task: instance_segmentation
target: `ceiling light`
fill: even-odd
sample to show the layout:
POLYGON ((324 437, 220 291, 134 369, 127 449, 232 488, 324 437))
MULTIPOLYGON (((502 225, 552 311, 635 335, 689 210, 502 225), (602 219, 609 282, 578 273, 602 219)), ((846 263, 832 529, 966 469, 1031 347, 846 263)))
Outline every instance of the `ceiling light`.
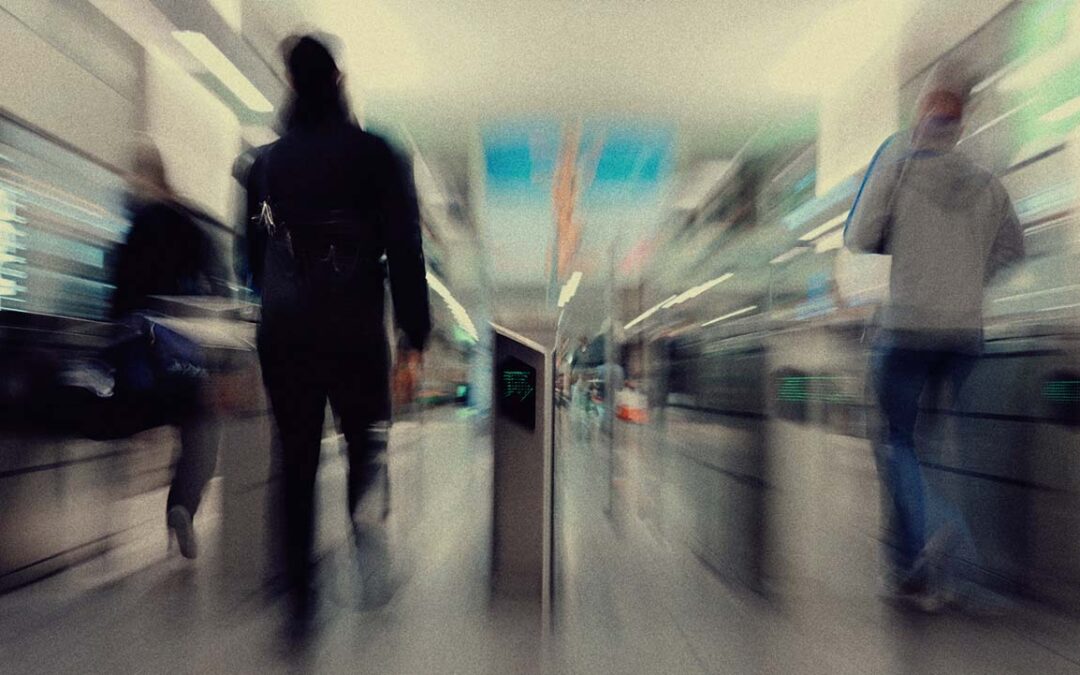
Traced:
POLYGON ((663 307, 669 302, 673 300, 678 296, 674 295, 650 308, 624 326, 625 331, 629 329, 650 317, 663 307))
POLYGON ((581 271, 575 271, 564 285, 561 291, 558 306, 560 308, 564 307, 575 295, 582 276, 581 271))
POLYGON ((456 300, 442 281, 429 270, 426 275, 429 287, 442 297, 452 315, 462 329, 475 341, 479 341, 479 334, 473 323, 462 305, 456 300))
POLYGON ((1019 67, 1001 79, 1000 88, 1009 91, 1024 91, 1035 87, 1073 63, 1080 57, 1080 32, 1073 27, 1060 44, 1037 56, 1019 67))
POLYGON ((1041 120, 1048 123, 1055 123, 1063 121, 1080 113, 1080 97, 1076 97, 1066 102, 1041 116, 1041 120))
POLYGON ((703 324, 702 327, 707 327, 722 321, 754 311, 758 308, 755 304, 738 310, 734 311, 711 320, 703 324))
POLYGON ((174 31, 171 35, 215 77, 219 80, 246 106, 254 112, 267 113, 274 111, 274 106, 242 72, 202 33, 193 31, 174 31))
POLYGON ((682 303, 694 298, 721 283, 733 277, 733 273, 725 273, 725 274, 691 288, 665 302, 662 308, 666 309, 682 303))
POLYGON ((848 215, 847 213, 842 213, 810 231, 806 233, 799 238, 800 241, 811 241, 840 225, 846 222, 848 215))
POLYGON ((779 255, 771 260, 769 264, 776 265, 782 264, 794 258, 808 250, 808 248, 804 246, 796 246, 786 252, 779 255))

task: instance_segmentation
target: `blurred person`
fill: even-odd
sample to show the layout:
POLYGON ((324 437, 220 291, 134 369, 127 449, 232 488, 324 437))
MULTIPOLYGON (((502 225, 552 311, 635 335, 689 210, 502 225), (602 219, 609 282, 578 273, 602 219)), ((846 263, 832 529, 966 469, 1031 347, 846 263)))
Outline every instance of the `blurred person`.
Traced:
POLYGON ((583 373, 579 373, 571 389, 571 416, 577 440, 583 440, 587 437, 589 406, 589 386, 583 373))
MULTIPOLYGON (((359 563, 365 563, 365 550, 385 546, 379 522, 366 518, 362 501, 371 486, 386 479, 386 426, 391 416, 389 345, 384 319, 384 282, 387 266, 396 322, 406 339, 400 358, 415 361, 426 343, 431 327, 417 200, 408 165, 382 139, 362 130, 352 119, 342 91, 342 75, 323 39, 307 36, 289 39, 281 46, 292 90, 282 138, 259 151, 247 177, 247 214, 244 258, 252 287, 262 298, 258 345, 263 374, 280 438, 285 575, 289 589, 293 636, 302 635, 313 617, 312 552, 314 525, 314 493, 327 399, 338 417, 348 448, 349 474, 346 507, 351 518, 359 563)), ((385 602, 385 594, 372 601, 385 602)))
MULTIPOLYGON (((136 149, 130 196, 131 227, 116 257, 110 316, 143 334, 146 330, 139 317, 153 313, 153 296, 228 294, 219 258, 208 235, 195 222, 187 207, 183 206, 170 185, 160 153, 151 141, 142 141, 136 149)), ((163 355, 147 334, 136 341, 137 356, 125 363, 135 370, 146 369, 146 379, 127 388, 132 404, 123 414, 162 421, 179 425, 181 449, 167 498, 166 521, 171 543, 175 540, 182 555, 193 560, 198 555, 193 520, 217 462, 218 428, 212 412, 203 402, 203 388, 198 373, 161 363, 163 355)), ((122 384, 141 379, 139 375, 121 376, 122 384)), ((140 424, 134 419, 125 421, 125 426, 140 424)))
POLYGON ((935 608, 955 591, 938 578, 948 553, 962 542, 975 550, 963 518, 952 504, 933 502, 923 477, 914 441, 921 394, 928 385, 936 391, 945 384, 954 400, 983 347, 983 291, 994 273, 1024 256, 1023 234, 1010 198, 1000 181, 956 150, 973 81, 960 63, 941 63, 932 71, 918 101, 914 128, 888 139, 872 160, 849 216, 844 236, 846 247, 857 252, 891 255, 888 299, 881 308, 873 349, 871 377, 883 419, 882 439, 874 450, 898 546, 890 555, 890 590, 898 599, 914 601, 925 609, 935 608), (931 525, 934 511, 944 513, 943 523, 931 525))

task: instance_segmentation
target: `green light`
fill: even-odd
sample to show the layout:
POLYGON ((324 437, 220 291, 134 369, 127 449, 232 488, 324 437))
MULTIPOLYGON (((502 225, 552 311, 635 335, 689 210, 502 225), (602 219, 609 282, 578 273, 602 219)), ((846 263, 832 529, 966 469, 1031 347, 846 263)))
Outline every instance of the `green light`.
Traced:
POLYGON ((1055 403, 1075 403, 1080 402, 1080 380, 1053 380, 1046 383, 1043 387, 1042 394, 1043 398, 1055 403))
POLYGON ((845 385, 851 382, 853 378, 840 376, 788 376, 782 378, 777 391, 778 400, 784 402, 799 402, 818 401, 828 403, 852 403, 857 401, 857 395, 845 391, 845 385))

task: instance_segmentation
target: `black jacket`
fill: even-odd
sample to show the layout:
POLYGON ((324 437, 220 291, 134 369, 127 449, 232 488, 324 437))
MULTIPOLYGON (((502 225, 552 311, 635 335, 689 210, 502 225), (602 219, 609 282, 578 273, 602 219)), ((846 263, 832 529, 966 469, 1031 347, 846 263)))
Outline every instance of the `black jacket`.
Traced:
POLYGON ((246 176, 247 208, 238 272, 262 298, 261 341, 317 349, 379 346, 386 339, 384 315, 385 277, 388 273, 396 323, 415 348, 423 348, 430 331, 428 293, 416 195, 409 164, 393 152, 385 140, 364 131, 344 117, 335 117, 293 125, 278 141, 259 150, 246 176), (279 220, 291 220, 283 214, 345 214, 364 242, 363 271, 347 290, 347 297, 330 300, 314 296, 272 263, 271 238, 258 217, 264 200, 271 202, 279 220))
POLYGON ((179 204, 163 201, 145 201, 131 203, 131 226, 125 242, 117 251, 110 316, 115 319, 135 311, 149 309, 151 296, 223 294, 228 293, 225 277, 227 272, 210 239, 200 228, 189 211, 179 204))

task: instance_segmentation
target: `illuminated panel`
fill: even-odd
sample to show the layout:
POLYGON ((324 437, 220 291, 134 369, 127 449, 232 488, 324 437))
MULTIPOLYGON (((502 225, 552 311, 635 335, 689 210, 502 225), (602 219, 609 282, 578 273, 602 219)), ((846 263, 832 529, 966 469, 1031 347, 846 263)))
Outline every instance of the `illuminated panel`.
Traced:
POLYGON ((1044 384, 1042 392, 1043 398, 1054 403, 1075 403, 1080 402, 1080 380, 1051 380, 1044 384))
POLYGON ((818 401, 830 403, 849 403, 856 402, 858 398, 853 389, 857 383, 854 378, 838 376, 786 376, 781 378, 777 391, 778 400, 784 402, 795 402, 818 401))
POLYGON ((19 282, 27 276, 24 267, 25 259, 18 255, 21 248, 19 240, 24 233, 18 227, 19 220, 14 194, 10 186, 0 181, 0 311, 21 303, 20 292, 26 290, 19 282))
POLYGON ((111 293, 111 255, 125 237, 129 226, 122 205, 124 185, 122 178, 25 128, 0 118, 0 301, 0 310, 96 319, 105 318, 111 293))

